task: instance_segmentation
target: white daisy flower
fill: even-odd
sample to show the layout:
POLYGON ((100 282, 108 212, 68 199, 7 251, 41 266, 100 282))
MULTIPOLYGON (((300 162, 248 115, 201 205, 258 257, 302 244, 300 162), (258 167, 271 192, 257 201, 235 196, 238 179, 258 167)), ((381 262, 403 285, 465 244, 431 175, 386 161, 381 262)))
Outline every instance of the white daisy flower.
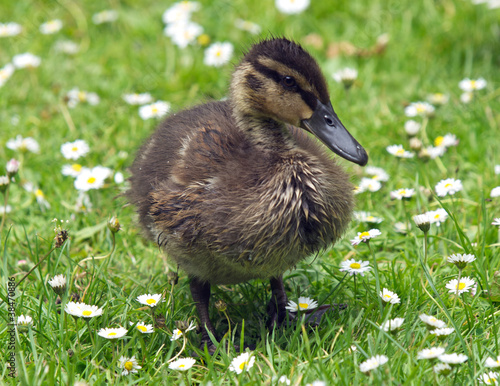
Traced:
POLYGON ((24 326, 32 326, 33 324, 33 319, 28 315, 19 315, 17 319, 17 325, 24 326))
POLYGON ((427 102, 414 102, 405 108, 405 112, 406 116, 410 117, 421 116, 430 116, 434 113, 435 109, 432 105, 427 102))
POLYGON ((500 356, 497 356, 496 361, 495 359, 490 357, 488 358, 487 359, 485 363, 485 367, 491 368, 495 368, 500 367, 500 356))
POLYGON ((14 36, 20 34, 22 31, 22 27, 20 24, 13 22, 10 22, 6 23, 0 23, 0 37, 5 37, 14 36))
POLYGON ((453 195, 457 192, 461 191, 463 187, 462 186, 461 180, 451 178, 447 178, 449 179, 441 180, 435 187, 436 193, 439 197, 443 197, 449 194, 449 195, 453 195))
POLYGON ((7 176, 0 176, 0 192, 4 192, 10 183, 10 178, 7 176))
POLYGON ((494 169, 494 173, 497 175, 499 175, 500 173, 500 165, 495 165, 494 169))
POLYGON ((119 172, 116 172, 114 175, 114 181, 116 184, 120 184, 124 182, 125 180, 123 173, 119 172))
POLYGON ((139 108, 139 116, 144 120, 155 118, 159 118, 165 116, 169 112, 170 108, 170 103, 163 101, 157 101, 151 104, 144 105, 139 108))
POLYGON ((433 93, 435 94, 430 94, 427 98, 430 103, 436 105, 443 105, 449 102, 449 95, 441 93, 433 93))
POLYGON ((493 188, 490 193, 490 196, 491 198, 495 198, 500 196, 500 186, 493 188))
POLYGON ((183 49, 194 42, 198 36, 200 36, 203 32, 203 27, 200 25, 191 21, 181 22, 167 25, 164 30, 165 35, 171 38, 172 42, 179 47, 183 49))
POLYGON ((430 347, 432 348, 422 350, 417 353, 417 359, 431 359, 436 358, 445 353, 445 348, 441 347, 430 347))
MULTIPOLYGON (((444 155, 447 149, 446 147, 440 146, 435 147, 431 146, 430 146, 425 149, 425 150, 427 154, 430 159, 435 159, 444 155)), ((424 158, 426 157, 422 157, 420 158, 424 158)))
POLYGON ((442 338, 447 336, 451 334, 455 331, 454 328, 437 328, 432 330, 429 332, 439 338, 442 338))
POLYGON ((384 330, 385 332, 394 331, 400 328, 402 325, 404 321, 404 318, 396 318, 388 320, 381 325, 380 328, 384 330))
POLYGON ((74 182, 75 188, 80 191, 85 192, 92 189, 101 189, 104 185, 105 179, 109 177, 110 169, 98 166, 91 169, 84 168, 76 178, 74 182))
POLYGON ((484 89, 487 85, 487 83, 484 78, 480 78, 475 80, 467 78, 466 78, 459 82, 459 88, 464 91, 469 93, 474 91, 484 89))
POLYGON ((451 372, 452 368, 451 366, 445 363, 439 363, 434 366, 433 367, 433 371, 437 374, 441 374, 445 375, 451 372))
POLYGON ((318 307, 318 303, 314 300, 310 298, 306 297, 299 297, 298 302, 299 303, 295 303, 294 301, 289 300, 287 305, 286 308, 287 309, 292 312, 305 311, 317 308, 318 307))
POLYGON ((306 9, 307 9, 310 3, 310 0, 276 0, 275 4, 276 4, 277 9, 281 12, 285 14, 297 14, 302 12, 306 9))
POLYGON ((165 24, 170 24, 189 21, 190 18, 193 12, 198 11, 201 7, 199 2, 191 1, 182 1, 174 4, 165 11, 162 16, 162 19, 165 24))
POLYGON ((405 199, 409 199, 415 194, 415 190, 410 188, 402 188, 404 189, 400 189, 393 191, 391 191, 390 194, 391 199, 395 199, 400 200, 405 199))
POLYGON ((108 339, 117 339, 122 337, 126 335, 128 330, 122 327, 117 327, 119 328, 103 328, 99 330, 97 334, 102 337, 108 339))
POLYGON ((172 341, 178 340, 183 334, 181 330, 177 328, 173 330, 172 337, 169 339, 172 341))
POLYGON ((346 67, 332 74, 334 80, 339 83, 343 84, 346 89, 350 88, 353 84, 357 78, 358 74, 357 70, 352 68, 346 67))
POLYGON ((41 189, 39 188, 33 190, 33 192, 35 196, 35 199, 42 209, 50 209, 51 207, 50 203, 46 200, 45 195, 41 189))
POLYGON ((120 375, 127 375, 131 373, 135 373, 139 372, 137 370, 141 369, 142 367, 138 365, 138 363, 134 355, 130 358, 122 356, 121 356, 118 362, 118 367, 123 369, 123 371, 120 375))
POLYGON ((381 189, 382 185, 380 181, 376 180, 377 179, 363 177, 360 182, 358 188, 358 193, 364 192, 366 191, 375 192, 381 189))
POLYGON ((57 294, 63 294, 66 288, 66 278, 64 275, 60 274, 55 276, 50 280, 49 279, 48 283, 53 289, 57 294))
POLYGON ((434 141, 434 145, 437 147, 443 147, 447 148, 449 147, 456 146, 459 144, 459 140, 457 139, 456 135, 449 133, 445 134, 447 135, 442 136, 438 136, 434 141))
POLYGON ((453 254, 447 258, 448 262, 456 265, 459 269, 464 269, 467 264, 472 262, 476 260, 475 256, 471 254, 453 254))
POLYGON ((413 158, 415 154, 404 149, 402 145, 391 145, 386 147, 386 150, 391 154, 399 158, 413 158))
POLYGON ((61 145, 61 152, 66 159, 76 160, 81 157, 88 153, 90 149, 86 141, 78 139, 73 142, 67 142, 61 145))
POLYGON ((100 12, 93 15, 92 18, 92 22, 97 25, 105 23, 110 23, 116 21, 118 18, 118 12, 113 10, 105 10, 100 12))
POLYGON ((467 104, 471 102, 474 96, 472 92, 465 92, 460 95, 460 101, 463 103, 467 104))
POLYGON ((13 65, 17 68, 19 69, 24 68, 35 68, 39 66, 41 62, 41 58, 37 56, 30 53, 22 53, 24 54, 19 54, 14 56, 12 60, 13 65))
POLYGON ((157 306, 162 300, 163 297, 162 294, 146 294, 138 296, 136 300, 140 303, 148 306, 153 307, 157 306))
POLYGON ((0 87, 2 87, 7 80, 12 76, 15 70, 15 66, 9 63, 2 68, 0 68, 0 87))
POLYGON ((363 362, 359 365, 360 371, 365 373, 375 369, 384 364, 388 362, 388 357, 384 355, 377 355, 370 358, 363 362))
POLYGON ((260 33, 261 32, 261 28, 258 24, 248 21, 241 19, 236 19, 234 24, 236 28, 237 28, 255 35, 260 33))
POLYGON ((153 101, 151 94, 147 93, 131 93, 129 94, 125 94, 124 93, 123 98, 125 102, 131 105, 142 105, 150 103, 153 101))
POLYGON ((72 88, 66 95, 67 103, 68 107, 73 108, 80 103, 84 103, 85 102, 91 105, 95 105, 99 104, 100 100, 99 96, 96 93, 79 90, 79 88, 72 88))
POLYGON ((17 135, 16 138, 8 140, 6 144, 7 148, 18 151, 25 152, 39 153, 40 149, 38 142, 34 139, 30 137, 23 138, 21 135, 17 135))
POLYGON ((281 376, 278 380, 278 384, 283 384, 290 385, 291 383, 291 381, 286 377, 288 376, 285 375, 281 376))
POLYGON ((55 43, 54 47, 55 51, 60 52, 71 55, 73 55, 79 52, 80 48, 80 46, 76 43, 72 41, 68 40, 60 40, 55 43))
POLYGON ((443 354, 437 357, 442 362, 450 365, 459 364, 463 363, 468 360, 468 357, 464 354, 459 354, 454 353, 450 354, 443 354))
POLYGON ((65 312, 71 315, 78 317, 91 318, 96 316, 100 316, 102 314, 103 310, 97 306, 93 305, 88 305, 84 303, 78 303, 70 301, 66 304, 65 308, 65 312))
POLYGON ((430 328, 442 328, 446 327, 446 323, 443 321, 438 319, 433 316, 431 316, 424 314, 420 314, 419 317, 423 323, 424 322, 430 328))
POLYGON ((244 352, 232 360, 230 367, 229 365, 229 370, 238 373, 236 374, 240 374, 244 371, 249 371, 253 366, 255 362, 255 358, 252 354, 251 352, 244 352))
POLYGON ((53 34, 58 32, 62 29, 63 25, 62 21, 58 19, 54 19, 40 25, 39 29, 41 33, 46 35, 53 34))
POLYGON ((17 160, 13 158, 9 160, 6 165, 6 171, 8 176, 10 177, 14 176, 18 172, 20 164, 21 163, 17 160))
POLYGON ((415 136, 420 131, 421 125, 421 124, 413 120, 409 120, 405 122, 404 127, 406 133, 410 136, 415 136))
POLYGON ((356 237, 350 241, 352 245, 357 245, 362 242, 365 242, 382 234, 381 233, 378 229, 370 229, 369 231, 359 232, 358 233, 356 237))
POLYGON ((367 212, 363 211, 354 211, 353 216, 354 214, 354 219, 360 222, 364 222, 372 224, 378 224, 382 222, 384 218, 374 216, 367 212))
POLYGON ((383 288, 382 292, 381 290, 379 294, 379 295, 383 301, 392 304, 396 304, 400 303, 400 299, 398 295, 397 294, 393 292, 388 290, 387 288, 383 288))
POLYGON ((342 272, 346 271, 352 275, 358 275, 364 276, 364 273, 372 269, 369 266, 370 262, 368 261, 356 261, 353 259, 348 259, 350 260, 343 261, 340 263, 340 267, 342 267, 338 270, 342 272))
POLYGON ((415 137, 411 137, 409 140, 409 145, 412 150, 416 150, 417 151, 422 149, 423 145, 423 143, 419 138, 415 137))
MULTIPOLYGON (((146 324, 143 322, 138 322, 135 326, 138 331, 145 334, 153 333, 154 331, 153 325, 151 324, 146 324)), ((129 322, 129 323, 132 327, 134 324, 135 323, 129 322)))
POLYGON ((382 168, 373 166, 367 166, 364 171, 368 175, 372 176, 371 178, 378 181, 385 182, 383 181, 388 181, 390 177, 388 173, 382 168))
POLYGON ((74 163, 76 164, 67 164, 63 165, 62 170, 62 174, 65 176, 77 177, 84 169, 82 165, 78 164, 74 163))
POLYGON ((234 48, 232 44, 228 42, 216 42, 211 45, 205 50, 204 63, 209 66, 219 67, 229 62, 232 56, 234 48))
POLYGON ((193 358, 189 357, 185 358, 181 358, 175 361, 170 363, 168 367, 172 370, 185 371, 189 370, 196 362, 197 361, 193 358))
POLYGON ((429 230, 430 225, 430 221, 429 217, 427 213, 423 213, 425 214, 421 214, 413 216, 413 219, 415 223, 421 230, 425 232, 429 230))
POLYGON ((482 374, 480 377, 478 377, 479 382, 482 383, 489 385, 497 385, 499 382, 498 377, 499 379, 499 374, 496 372, 490 371, 490 372, 482 374))
POLYGON ((448 218, 448 214, 445 209, 441 208, 438 209, 434 211, 430 211, 425 213, 428 217, 430 221, 431 224, 434 223, 438 226, 448 218))
POLYGON ((494 218, 493 222, 490 224, 493 225, 500 226, 500 218, 494 218))
POLYGON ((445 287, 449 289, 449 293, 456 294, 458 289, 458 295, 459 295, 465 292, 469 292, 470 289, 475 285, 475 281, 469 277, 461 277, 459 283, 456 278, 447 283, 445 287))

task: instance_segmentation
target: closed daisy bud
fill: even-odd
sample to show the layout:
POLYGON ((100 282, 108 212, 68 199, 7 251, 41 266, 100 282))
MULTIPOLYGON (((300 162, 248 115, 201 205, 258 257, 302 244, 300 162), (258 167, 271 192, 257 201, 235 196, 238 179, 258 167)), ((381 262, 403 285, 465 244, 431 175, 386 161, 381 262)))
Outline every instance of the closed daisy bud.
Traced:
POLYGON ((167 274, 168 282, 172 285, 176 285, 178 282, 178 276, 177 272, 173 271, 169 271, 167 274))
POLYGON ((9 178, 11 178, 15 175, 16 175, 19 169, 20 162, 13 158, 7 162, 6 169, 7 174, 9 178))
POLYGON ((33 326, 33 320, 30 316, 26 315, 20 315, 17 319, 17 328, 19 332, 25 332, 29 330, 29 328, 33 326))
POLYGON ((112 233, 114 233, 118 232, 121 228, 121 226, 118 220, 114 215, 112 218, 110 218, 107 224, 108 227, 112 233))
POLYGON ((11 179, 7 176, 0 176, 0 192, 4 192, 6 191, 8 186, 9 186, 10 180, 11 179))
POLYGON ((447 375, 451 372, 452 368, 451 366, 445 363, 438 363, 440 364, 436 364, 433 368, 433 371, 437 374, 447 375))
POLYGON ((425 233, 429 231, 430 227, 430 220, 427 214, 421 214, 413 217, 413 219, 418 228, 422 230, 425 233))
POLYGON ((221 299, 220 299, 216 301, 215 304, 216 309, 220 312, 222 312, 226 311, 227 307, 227 304, 221 299))
POLYGON ((55 277, 48 281, 49 284, 52 288, 55 293, 61 296, 66 292, 66 278, 64 275, 60 274, 61 275, 56 275, 55 277))

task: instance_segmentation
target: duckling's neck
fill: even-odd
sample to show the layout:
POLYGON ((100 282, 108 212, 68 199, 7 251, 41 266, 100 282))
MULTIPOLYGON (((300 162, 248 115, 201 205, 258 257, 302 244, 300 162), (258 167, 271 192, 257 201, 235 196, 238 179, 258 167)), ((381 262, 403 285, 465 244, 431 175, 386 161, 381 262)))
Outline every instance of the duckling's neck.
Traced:
POLYGON ((289 151, 293 149, 295 145, 293 138, 290 133, 285 124, 271 118, 249 112, 241 112, 233 106, 233 116, 235 119, 237 126, 247 137, 253 145, 265 151, 278 151, 280 152, 289 151))

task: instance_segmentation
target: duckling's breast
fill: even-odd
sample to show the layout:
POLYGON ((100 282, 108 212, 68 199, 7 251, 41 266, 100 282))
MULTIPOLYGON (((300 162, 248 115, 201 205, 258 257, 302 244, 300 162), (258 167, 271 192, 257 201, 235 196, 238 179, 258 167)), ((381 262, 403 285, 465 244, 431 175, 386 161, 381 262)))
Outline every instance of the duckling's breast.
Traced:
POLYGON ((168 188, 153 192, 153 204, 150 213, 154 220, 154 229, 159 241, 180 266, 190 274, 213 284, 232 284, 255 278, 268 278, 278 276, 302 259, 335 242, 341 235, 350 219, 353 204, 352 187, 346 174, 330 160, 306 153, 299 148, 291 152, 271 156, 262 154, 243 165, 241 161, 233 160, 231 167, 211 178, 199 181, 180 191, 173 191, 168 188))

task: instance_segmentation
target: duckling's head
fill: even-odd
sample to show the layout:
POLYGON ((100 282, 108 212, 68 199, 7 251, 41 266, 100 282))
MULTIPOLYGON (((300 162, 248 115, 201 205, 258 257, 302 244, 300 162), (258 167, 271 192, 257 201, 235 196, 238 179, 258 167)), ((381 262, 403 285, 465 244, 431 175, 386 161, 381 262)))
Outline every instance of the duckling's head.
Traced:
POLYGON ((237 117, 243 117, 248 120, 253 117, 271 119, 300 127, 312 133, 334 152, 348 160, 364 166, 368 159, 366 152, 344 127, 335 112, 331 104, 326 81, 317 63, 312 56, 296 43, 283 38, 274 38, 259 42, 251 47, 235 70, 231 85, 231 96, 237 117))

